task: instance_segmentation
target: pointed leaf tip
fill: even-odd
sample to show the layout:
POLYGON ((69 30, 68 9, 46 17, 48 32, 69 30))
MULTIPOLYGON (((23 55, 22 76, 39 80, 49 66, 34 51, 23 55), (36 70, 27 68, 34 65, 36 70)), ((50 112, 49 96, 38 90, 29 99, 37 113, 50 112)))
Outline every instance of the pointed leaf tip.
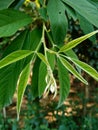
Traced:
POLYGON ((95 30, 97 31, 92 32, 81 37, 75 39, 61 47, 59 52, 64 52, 70 50, 75 47, 82 42, 95 34, 98 33, 98 30, 95 30))

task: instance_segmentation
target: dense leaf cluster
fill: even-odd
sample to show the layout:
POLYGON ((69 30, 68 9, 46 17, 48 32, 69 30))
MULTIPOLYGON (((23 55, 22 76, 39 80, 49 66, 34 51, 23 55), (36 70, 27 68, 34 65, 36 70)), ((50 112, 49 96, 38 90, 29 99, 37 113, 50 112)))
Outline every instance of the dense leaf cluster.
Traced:
POLYGON ((98 31, 94 31, 94 26, 98 28, 98 12, 97 10, 98 2, 91 0, 84 0, 80 1, 76 0, 47 0, 31 1, 27 2, 23 0, 15 1, 17 0, 9 0, 5 1, 1 0, 0 3, 0 19, 0 38, 4 38, 6 37, 10 39, 7 47, 2 55, 0 62, 0 108, 1 108, 10 104, 14 93, 17 86, 17 113, 19 118, 20 109, 24 92, 28 83, 28 78, 32 72, 31 87, 32 93, 34 98, 48 95, 49 91, 54 94, 53 99, 57 94, 58 89, 54 73, 56 67, 58 71, 58 76, 60 88, 59 91, 60 97, 58 107, 62 104, 68 95, 69 94, 70 86, 69 72, 76 76, 78 79, 87 85, 87 81, 81 76, 81 69, 83 70, 91 76, 98 81, 98 72, 87 64, 79 60, 76 55, 72 49, 85 40, 93 35, 95 35, 98 31), (81 27, 83 28, 84 33, 90 33, 64 44, 64 40, 66 36, 68 29, 69 21, 71 18, 75 20, 79 19, 81 27))

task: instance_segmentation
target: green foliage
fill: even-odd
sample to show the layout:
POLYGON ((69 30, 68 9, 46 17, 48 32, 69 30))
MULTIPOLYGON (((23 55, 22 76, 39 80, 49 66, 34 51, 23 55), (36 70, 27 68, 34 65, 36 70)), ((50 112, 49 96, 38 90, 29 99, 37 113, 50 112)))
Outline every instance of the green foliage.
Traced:
MULTIPOLYGON (((83 17, 80 15, 78 15, 79 20, 80 22, 80 26, 82 29, 85 35, 86 34, 90 32, 93 32, 94 30, 94 28, 92 24, 87 21, 89 20, 87 20, 83 17)), ((94 36, 93 36, 89 38, 93 43, 96 39, 95 34, 94 36)))
POLYGON ((30 75, 30 63, 28 64, 27 65, 23 70, 20 75, 18 83, 17 97, 17 106, 18 120, 19 118, 20 109, 22 101, 22 100, 26 87, 28 80, 28 79, 30 75))
MULTIPOLYGON (((44 77, 41 75, 39 79, 39 75, 40 75, 41 72, 43 69, 41 69, 41 71, 39 71, 41 64, 40 64, 40 60, 39 59, 36 59, 35 63, 34 63, 32 72, 33 72, 32 80, 31 80, 31 91, 32 91, 32 96, 33 96, 33 98, 35 98, 38 97, 40 91, 38 90, 39 88, 38 82, 40 82, 40 78, 44 77), (40 74, 38 75, 38 73, 40 74), (40 73, 39 73, 40 72, 40 73)), ((41 82, 42 84, 43 82, 41 82)), ((41 66, 44 67, 44 66, 41 66)), ((40 85, 41 85, 41 84, 40 85)), ((45 84, 46 85, 46 84, 45 84)))
MULTIPOLYGON (((22 4, 20 0, 15 6, 12 0, 6 2, 2 1, 3 6, 0 11, 0 37, 2 38, 6 37, 10 39, 10 43, 8 43, 8 46, 1 57, 0 64, 0 108, 4 107, 10 104, 14 93, 16 89, 17 83, 19 86, 18 90, 17 109, 17 115, 19 115, 20 109, 21 104, 24 92, 26 88, 29 75, 31 69, 32 71, 32 77, 31 86, 33 98, 37 97, 46 96, 48 95, 49 91, 54 95, 54 98, 57 94, 57 84, 55 76, 55 70, 57 66, 60 89, 60 93, 59 106, 64 102, 68 95, 70 88, 69 71, 81 81, 86 84, 88 84, 86 80, 82 77, 81 73, 81 69, 86 72, 96 80, 98 81, 98 72, 87 64, 80 61, 79 60, 76 55, 72 49, 85 40, 98 33, 97 31, 93 31, 93 26, 98 27, 98 13, 97 8, 95 5, 96 1, 92 3, 90 0, 84 0, 81 2, 77 0, 73 1, 74 0, 41 0, 38 2, 32 2, 32 1, 28 4, 22 4), (68 22, 71 18, 75 19, 75 17, 79 19, 79 14, 83 19, 87 20, 88 24, 90 23, 91 30, 84 31, 85 33, 92 32, 81 37, 64 44, 64 40, 66 36, 68 29, 68 22), (17 10, 14 10, 18 4, 17 10)), ((61 125, 60 130, 65 127, 61 125)), ((83 23, 81 27, 84 28, 83 23)), ((41 126, 42 128, 45 126, 41 126)))
POLYGON ((0 10, 8 8, 14 0, 8 0, 6 1, 0 0, 0 10))
POLYGON ((91 1, 85 0, 80 1, 80 3, 78 0, 74 0, 76 1, 74 3, 73 0, 68 1, 70 0, 62 0, 62 1, 73 8, 76 12, 77 13, 78 13, 89 21, 89 22, 97 27, 98 27, 98 24, 96 20, 98 20, 98 16, 97 18, 98 12, 96 6, 95 7, 92 3, 91 5, 91 1))
MULTIPOLYGON (((5 67, 1 69, 0 70, 0 78, 2 79, 0 83, 0 85, 3 87, 0 87, 1 92, 0 95, 1 93, 0 103, 0 107, 2 107, 11 103, 12 98, 14 93, 15 92, 18 79, 19 75, 20 74, 22 70, 29 61, 30 58, 26 59, 24 59, 18 62, 11 65, 5 67), (6 78, 6 83, 5 81, 6 78)), ((13 40, 12 44, 10 44, 6 50, 4 52, 2 57, 4 57, 14 51, 19 50, 23 48, 25 49, 25 47, 29 49, 30 49, 30 45, 31 43, 29 41, 29 35, 28 31, 23 31, 18 37, 13 40), (28 46, 26 45, 27 41, 29 43, 28 46)))
MULTIPOLYGON (((97 81, 98 81, 98 76, 97 78, 98 74, 97 71, 87 64, 78 60, 74 59, 70 59, 71 61, 83 70, 91 76, 97 81), (85 68, 86 68, 86 69, 85 70, 85 68)), ((69 58, 68 57, 68 59, 69 59, 69 58)))
POLYGON ((65 8, 63 3, 59 0, 49 0, 47 7, 47 11, 49 16, 51 28, 52 33, 55 44, 60 44, 58 45, 63 44, 63 41, 65 37, 67 29, 68 24, 67 19, 65 13, 65 8), (60 37, 58 36, 61 35, 60 37))
POLYGON ((0 69, 8 65, 20 60, 32 54, 34 52, 27 50, 23 50, 21 51, 16 51, 10 54, 4 58, 0 61, 0 69))
POLYGON ((62 57, 59 58, 64 67, 70 71, 68 72, 70 72, 74 75, 81 81, 87 85, 88 84, 86 80, 77 72, 74 68, 67 60, 62 57))
POLYGON ((30 17, 23 13, 18 11, 9 9, 4 9, 6 10, 0 10, 0 37, 5 37, 10 36, 14 34, 15 34, 16 31, 22 27, 32 22, 32 19, 30 17))
POLYGON ((70 82, 69 75, 67 70, 63 65, 59 59, 58 60, 58 73, 60 84, 60 96, 61 94, 58 106, 62 104, 65 100, 69 93, 70 87, 70 82), (65 75, 66 75, 66 76, 65 77, 65 75))
POLYGON ((81 37, 74 40, 73 40, 66 45, 62 46, 60 50, 60 52, 64 52, 69 50, 73 48, 88 38, 97 33, 98 33, 98 31, 95 31, 93 32, 81 37))
POLYGON ((45 78, 47 73, 47 69, 46 65, 42 62, 41 61, 39 69, 38 82, 38 94, 40 98, 42 96, 44 91, 46 87, 46 85, 45 78))

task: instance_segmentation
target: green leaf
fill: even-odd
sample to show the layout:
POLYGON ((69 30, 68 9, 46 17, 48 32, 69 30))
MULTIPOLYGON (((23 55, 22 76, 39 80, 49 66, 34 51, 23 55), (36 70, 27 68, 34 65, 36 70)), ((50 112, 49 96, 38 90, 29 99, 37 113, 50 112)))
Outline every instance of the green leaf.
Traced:
POLYGON ((19 73, 18 69, 20 69, 16 66, 18 65, 19 67, 19 64, 18 64, 14 63, 16 64, 10 65, 1 69, 0 70, 0 80, 1 78, 0 83, 0 108, 4 108, 3 107, 8 105, 12 102, 12 98, 16 88, 18 77, 19 73))
POLYGON ((82 1, 77 0, 73 1, 75 0, 62 0, 62 1, 70 6, 77 12, 91 23, 97 27, 98 27, 98 21, 97 23, 98 19, 98 11, 97 7, 92 4, 87 0, 80 0, 82 1))
POLYGON ((49 64, 45 56, 41 53, 37 53, 38 57, 43 61, 44 64, 45 62, 46 66, 49 66, 49 64))
POLYGON ((55 64, 55 55, 47 52, 47 57, 52 70, 54 70, 55 64))
POLYGON ((39 2, 42 6, 44 4, 44 0, 39 0, 39 2))
POLYGON ((83 36, 71 41, 71 42, 68 43, 61 47, 59 52, 64 52, 69 50, 75 47, 83 41, 95 34, 98 33, 98 29, 97 31, 95 31, 83 36))
MULTIPOLYGON (((2 107, 9 105, 11 103, 12 99, 13 96, 16 89, 18 78, 22 70, 30 61, 30 58, 28 61, 29 55, 28 57, 21 60, 15 63, 9 65, 1 69, 0 70, 0 79, 3 79, 1 80, 0 81, 0 108, 4 108, 2 107)), ((3 57, 4 57, 13 52, 14 51, 20 50, 23 49, 31 49, 30 46, 31 42, 28 40, 30 40, 29 37, 30 32, 27 31, 29 30, 25 31, 24 31, 18 36, 13 40, 4 52, 3 57), (26 46, 27 45, 29 46, 26 46)))
MULTIPOLYGON (((71 49, 71 50, 66 51, 65 53, 67 56, 78 60, 78 57, 75 52, 71 49)), ((79 73, 81 73, 81 69, 80 68, 76 66, 77 69, 79 73)))
MULTIPOLYGON (((38 97, 39 96, 38 89, 38 82, 39 74, 40 60, 39 58, 36 58, 32 71, 33 76, 32 77, 31 85, 31 89, 33 97, 34 98, 38 97)), ((36 28, 33 30, 32 31, 30 35, 31 45, 30 49, 31 47, 33 51, 39 51, 40 48, 42 44, 41 40, 42 36, 42 30, 38 28, 36 28)))
POLYGON ((61 57, 59 57, 59 59, 63 65, 68 71, 69 69, 69 73, 70 72, 81 81, 85 84, 88 85, 87 81, 79 74, 69 62, 65 59, 61 57))
POLYGON ((45 79, 47 74, 47 66, 42 62, 41 62, 39 70, 39 75, 38 86, 39 96, 40 98, 43 94, 46 87, 46 83, 45 79))
POLYGON ((0 10, 8 8, 14 0, 0 0, 0 10))
MULTIPOLYGON (((94 28, 92 24, 87 21, 89 20, 87 20, 83 17, 79 15, 78 16, 79 20, 81 29, 83 30, 84 34, 87 34, 94 31, 94 28)), ((93 43, 94 43, 96 39, 95 35, 89 38, 93 43)))
POLYGON ((39 10, 39 12, 41 16, 40 16, 43 20, 47 21, 48 19, 47 13, 47 9, 45 7, 41 7, 39 10))
POLYGON ((74 20, 75 22, 77 20, 77 16, 75 10, 68 5, 67 4, 63 4, 65 5, 65 8, 70 19, 72 17, 74 20))
POLYGON ((19 10, 21 6, 22 6, 25 1, 26 0, 14 0, 16 1, 12 3, 10 7, 11 8, 15 8, 13 9, 19 10))
POLYGON ((98 0, 88 0, 88 1, 98 8, 98 0))
POLYGON ((87 73, 96 80, 98 81, 98 72, 93 68, 87 64, 81 61, 77 60, 73 58, 67 58, 70 60, 76 65, 86 72, 87 73))
MULTIPOLYGON (((6 49, 4 52, 3 56, 1 57, 3 58, 9 54, 17 50, 32 50, 32 46, 31 48, 32 43, 30 39, 32 39, 30 36, 30 31, 26 30, 21 33, 20 34, 18 37, 16 37, 6 49)), ((32 57, 32 55, 31 55, 27 57, 22 60, 22 62, 25 62, 23 63, 24 65, 24 66, 29 63, 32 57)))
MULTIPOLYGON (((53 70, 55 65, 54 63, 55 59, 55 56, 54 55, 47 52, 47 60, 44 56, 44 59, 43 56, 39 58, 42 60, 42 61, 40 65, 39 72, 39 77, 38 84, 39 96, 43 96, 42 95, 44 92, 47 85, 45 79, 46 79, 47 71, 47 66, 53 70)), ((38 54, 39 54, 39 53, 38 52, 38 54)))
POLYGON ((59 59, 58 59, 57 63, 58 69, 58 73, 60 84, 60 97, 58 107, 60 107, 67 97, 69 93, 70 89, 70 82, 69 73, 68 72, 59 59))
POLYGON ((65 53, 66 55, 75 59, 78 59, 78 57, 75 52, 71 49, 71 50, 66 51, 65 53))
POLYGON ((34 52, 27 50, 19 50, 21 51, 16 51, 10 54, 4 58, 0 61, 0 69, 8 65, 20 60, 32 54, 34 52))
MULTIPOLYGON (((29 39, 28 36, 29 35, 28 31, 24 31, 20 33, 21 34, 15 38, 7 48, 4 51, 2 58, 4 58, 6 56, 11 53, 17 50, 21 50, 23 46, 26 46, 24 45, 26 41, 27 42, 26 39, 29 39)), ((29 40, 28 41, 29 41, 29 40)), ((28 42, 29 43, 29 42, 28 42)), ((26 48, 25 49, 26 49, 26 48)))
POLYGON ((60 45, 64 43, 64 39, 66 34, 67 26, 68 26, 67 19, 65 13, 65 7, 63 3, 59 0, 49 0, 47 7, 47 10, 50 21, 51 28, 54 41, 56 44, 60 45))
MULTIPOLYGON (((42 44, 41 41, 42 33, 42 29, 36 28, 35 29, 31 31, 30 36, 31 45, 30 48, 32 48, 33 51, 38 51, 40 48, 42 44)), ((27 43, 27 45, 28 45, 28 44, 27 43)))
POLYGON ((28 79, 30 75, 30 62, 29 65, 28 63, 26 67, 25 67, 20 75, 18 86, 17 95, 17 116, 19 120, 19 118, 20 110, 22 102, 23 96, 26 88, 27 82, 28 84, 28 79))
POLYGON ((4 37, 13 35, 17 30, 26 25, 32 22, 32 21, 31 17, 30 17, 22 12, 15 10, 9 9, 5 9, 7 10, 1 10, 0 13, 0 37, 4 37))
POLYGON ((31 89, 33 98, 35 98, 39 96, 38 89, 38 84, 39 74, 40 60, 38 57, 35 62, 33 67, 32 72, 33 76, 32 74, 31 87, 31 89))

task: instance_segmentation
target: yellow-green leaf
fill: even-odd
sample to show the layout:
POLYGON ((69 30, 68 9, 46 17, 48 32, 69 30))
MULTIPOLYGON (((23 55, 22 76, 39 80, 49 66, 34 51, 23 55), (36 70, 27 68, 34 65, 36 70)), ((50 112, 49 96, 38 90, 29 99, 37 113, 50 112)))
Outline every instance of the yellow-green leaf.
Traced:
POLYGON ((97 33, 98 33, 98 29, 97 31, 95 31, 83 36, 71 41, 71 42, 68 43, 61 47, 59 52, 64 52, 69 50, 75 47, 82 42, 88 38, 92 36, 97 33))
POLYGON ((20 75, 18 86, 17 95, 17 117, 19 120, 20 109, 23 97, 26 87, 30 73, 30 62, 29 65, 28 63, 26 67, 25 67, 20 75))
POLYGON ((67 60, 62 57, 59 57, 59 59, 65 68, 70 72, 81 81, 85 84, 88 85, 87 81, 77 72, 74 68, 67 60))
POLYGON ((37 53, 38 57, 48 66, 50 66, 45 56, 41 53, 37 53))
POLYGON ((1 60, 0 61, 0 69, 8 65, 20 60, 32 54, 33 52, 34 51, 24 50, 18 50, 20 51, 16 51, 8 55, 4 58, 1 60))
POLYGON ((76 65, 87 73, 96 80, 98 81, 98 72, 93 68, 89 65, 79 60, 72 58, 67 58, 70 60, 76 65))

